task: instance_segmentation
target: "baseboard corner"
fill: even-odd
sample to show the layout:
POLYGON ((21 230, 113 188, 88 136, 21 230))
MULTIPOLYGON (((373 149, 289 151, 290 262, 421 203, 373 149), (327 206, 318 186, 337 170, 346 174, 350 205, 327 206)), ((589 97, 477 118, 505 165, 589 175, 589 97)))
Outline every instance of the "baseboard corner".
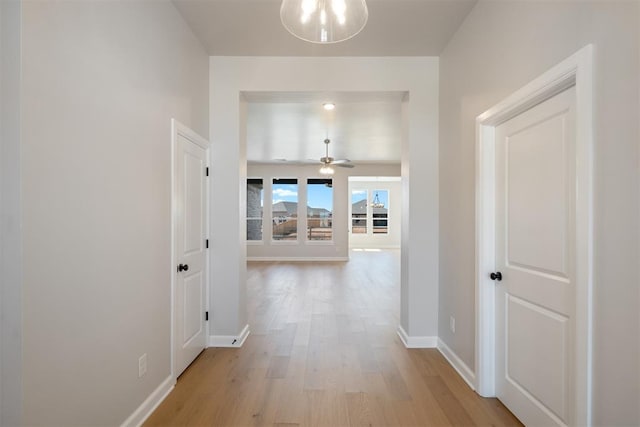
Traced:
POLYGON ((140 427, 153 412, 164 400, 173 389, 175 385, 175 379, 170 374, 145 400, 122 424, 121 427, 140 427))
POLYGON ((438 338, 437 348, 449 363, 458 373, 463 379, 471 389, 475 391, 475 384, 476 380, 474 372, 470 369, 456 353, 449 347, 446 344, 442 339, 438 338))
POLYGON ((409 336, 401 325, 399 325, 397 331, 400 338, 406 348, 437 348, 437 337, 429 336, 409 336))
POLYGON ((215 335, 209 336, 208 347, 220 347, 235 348, 239 348, 243 345, 250 333, 249 326, 248 323, 238 335, 215 335))

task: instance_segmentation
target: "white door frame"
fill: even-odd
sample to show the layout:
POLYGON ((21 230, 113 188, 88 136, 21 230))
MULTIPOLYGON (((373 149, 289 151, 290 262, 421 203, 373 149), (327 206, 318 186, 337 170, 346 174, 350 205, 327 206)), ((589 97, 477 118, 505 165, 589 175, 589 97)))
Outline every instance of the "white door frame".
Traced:
MULTIPOLYGON (((175 349, 175 321, 176 321, 175 310, 176 267, 178 263, 177 258, 176 236, 177 216, 177 194, 175 170, 175 166, 177 152, 178 136, 182 136, 198 145, 206 151, 206 166, 210 167, 210 143, 192 130, 175 119, 171 118, 171 123, 171 263, 170 267, 171 287, 170 307, 171 313, 170 335, 171 357, 171 377, 175 383, 177 376, 175 349)), ((206 234, 210 239, 210 184, 208 178, 205 182, 205 192, 206 196, 205 207, 205 230, 206 234)), ((205 294, 205 310, 209 312, 209 295, 210 291, 209 278, 209 273, 210 265, 209 256, 205 256, 205 269, 204 270, 206 287, 205 294)), ((205 328, 206 339, 205 347, 208 347, 209 337, 209 323, 206 321, 205 328)))
POLYGON ((593 109, 593 45, 588 45, 476 118, 476 273, 475 277, 476 329, 475 355, 476 389, 479 394, 486 397, 495 397, 495 324, 495 284, 487 275, 495 269, 495 129, 499 125, 547 99, 572 86, 576 85, 576 243, 576 272, 575 385, 576 413, 574 419, 577 425, 591 425, 592 379, 592 298, 593 276, 593 109))

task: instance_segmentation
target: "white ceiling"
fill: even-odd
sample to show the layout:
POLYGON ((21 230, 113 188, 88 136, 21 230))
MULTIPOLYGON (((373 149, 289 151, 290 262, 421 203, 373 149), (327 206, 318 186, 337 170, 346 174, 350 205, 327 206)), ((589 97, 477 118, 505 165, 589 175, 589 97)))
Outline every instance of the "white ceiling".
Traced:
POLYGON ((178 10, 211 55, 224 56, 438 56, 478 0, 368 0, 369 20, 363 31, 351 40, 331 45, 318 45, 299 40, 286 31, 281 23, 279 13, 281 0, 173 0, 178 10))
POLYGON ((337 159, 349 159, 356 163, 400 163, 401 123, 401 103, 405 94, 401 92, 349 93, 302 93, 263 92, 259 93, 244 93, 247 104, 247 162, 252 163, 282 163, 283 159, 296 162, 311 160, 318 160, 325 155, 324 139, 328 137, 331 141, 329 148, 329 155, 337 159), (329 101, 333 102, 337 105, 334 111, 325 111, 322 104, 329 101))
MULTIPOLYGON (((291 35, 281 24, 279 14, 281 0, 172 0, 188 24, 212 56, 438 56, 478 0, 367 0, 369 19, 363 31, 352 39, 337 44, 321 45, 304 42, 291 35)), ((278 163, 280 159, 302 161, 324 157, 324 140, 327 136, 331 139, 330 156, 337 158, 348 158, 357 163, 399 163, 401 130, 400 107, 403 93, 244 93, 248 106, 247 129, 247 160, 251 163, 278 163), (330 100, 338 104, 333 114, 322 110, 322 103, 330 100)))

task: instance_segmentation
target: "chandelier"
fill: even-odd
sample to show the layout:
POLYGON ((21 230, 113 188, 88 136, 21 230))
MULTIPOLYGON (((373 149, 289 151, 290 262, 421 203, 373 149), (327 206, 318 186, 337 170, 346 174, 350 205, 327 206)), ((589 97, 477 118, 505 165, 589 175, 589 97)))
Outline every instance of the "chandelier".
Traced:
POLYGON ((371 207, 374 208, 383 208, 385 207, 384 203, 381 203, 379 199, 378 193, 376 191, 373 202, 371 203, 371 207))
POLYGON ((368 18, 368 11, 365 0, 282 0, 280 12, 281 20, 285 28, 293 35, 303 40, 314 43, 326 44, 340 42, 351 38, 358 34, 366 25, 368 18))

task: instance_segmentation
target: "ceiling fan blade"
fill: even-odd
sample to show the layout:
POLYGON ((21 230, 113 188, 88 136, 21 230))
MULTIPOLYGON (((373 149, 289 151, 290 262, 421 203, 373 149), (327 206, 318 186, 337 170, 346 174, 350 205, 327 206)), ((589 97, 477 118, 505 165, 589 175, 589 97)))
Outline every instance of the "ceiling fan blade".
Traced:
POLYGON ((350 163, 352 161, 348 159, 337 159, 339 160, 334 160, 332 163, 337 165, 340 164, 350 163))
POLYGON ((355 166, 355 165, 348 163, 335 163, 335 162, 331 165, 334 165, 338 167, 347 168, 354 168, 355 166))

